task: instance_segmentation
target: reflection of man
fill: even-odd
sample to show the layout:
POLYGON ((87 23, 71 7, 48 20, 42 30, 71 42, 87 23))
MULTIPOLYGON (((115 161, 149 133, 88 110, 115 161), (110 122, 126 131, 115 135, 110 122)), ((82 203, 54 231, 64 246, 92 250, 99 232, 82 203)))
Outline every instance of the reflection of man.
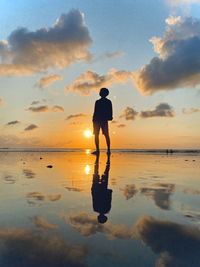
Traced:
POLYGON ((94 168, 93 181, 93 182, 91 190, 92 194, 93 206, 94 211, 99 213, 98 217, 97 218, 99 223, 104 223, 107 221, 107 217, 105 214, 109 213, 109 212, 111 208, 112 194, 112 190, 108 188, 108 184, 110 165, 110 155, 107 156, 107 161, 105 170, 102 176, 100 178, 99 171, 99 154, 98 156, 97 154, 94 168))

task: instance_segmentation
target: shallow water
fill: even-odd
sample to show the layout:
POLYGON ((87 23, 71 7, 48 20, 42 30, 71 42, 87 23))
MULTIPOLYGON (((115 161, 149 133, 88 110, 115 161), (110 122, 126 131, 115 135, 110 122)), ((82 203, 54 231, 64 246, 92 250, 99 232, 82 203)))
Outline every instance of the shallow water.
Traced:
POLYGON ((0 152, 0 213, 0 266, 4 267, 51 266, 106 266, 135 266, 139 267, 164 266, 200 266, 199 252, 200 248, 200 157, 192 155, 160 155, 125 153, 112 153, 109 163, 106 153, 102 153, 98 159, 94 156, 80 151, 69 152, 0 152), (103 223, 98 223, 98 217, 101 222, 108 220, 103 223), (52 168, 46 167, 52 164, 52 168))

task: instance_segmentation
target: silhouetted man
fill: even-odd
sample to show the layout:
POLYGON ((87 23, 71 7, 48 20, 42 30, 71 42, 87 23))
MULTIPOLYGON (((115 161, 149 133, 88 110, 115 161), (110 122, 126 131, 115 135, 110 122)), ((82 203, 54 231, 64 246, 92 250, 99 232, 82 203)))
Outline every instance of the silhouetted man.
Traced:
POLYGON ((91 154, 99 154, 99 134, 101 128, 102 132, 102 133, 105 137, 107 145, 107 153, 110 154, 110 141, 108 125, 108 121, 113 119, 112 103, 109 99, 105 98, 108 96, 109 92, 110 91, 106 88, 101 88, 99 95, 102 97, 96 101, 95 104, 94 112, 93 117, 93 132, 95 136, 95 140, 96 150, 91 154))
POLYGON ((108 188, 109 173, 110 167, 110 156, 108 153, 108 156, 105 170, 102 176, 99 175, 99 155, 96 155, 96 159, 94 168, 93 181, 92 187, 91 190, 92 194, 93 206, 94 211, 99 213, 98 217, 97 218, 99 223, 104 223, 107 221, 107 217, 105 214, 109 213, 109 212, 111 208, 112 194, 112 190, 108 188))

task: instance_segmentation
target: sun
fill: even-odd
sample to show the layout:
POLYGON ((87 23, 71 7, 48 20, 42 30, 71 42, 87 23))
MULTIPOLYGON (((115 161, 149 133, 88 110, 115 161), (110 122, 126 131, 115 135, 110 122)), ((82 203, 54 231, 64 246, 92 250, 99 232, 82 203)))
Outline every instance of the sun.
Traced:
POLYGON ((93 137, 92 136, 92 131, 90 129, 86 129, 86 131, 85 129, 83 133, 84 137, 89 138, 93 137))

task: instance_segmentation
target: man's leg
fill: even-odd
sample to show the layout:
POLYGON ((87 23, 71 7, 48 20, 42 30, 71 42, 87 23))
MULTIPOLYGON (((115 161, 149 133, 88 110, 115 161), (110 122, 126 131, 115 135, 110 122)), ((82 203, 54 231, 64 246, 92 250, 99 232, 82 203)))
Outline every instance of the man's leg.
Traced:
POLYGON ((92 152, 92 154, 97 155, 99 154, 99 138, 100 124, 97 122, 93 122, 93 133, 95 138, 95 142, 96 150, 92 152))
POLYGON ((99 151, 99 134, 95 134, 95 141, 96 151, 99 151))
POLYGON ((105 136, 107 147, 107 151, 110 152, 110 138, 108 132, 105 136))
POLYGON ((103 128, 103 133, 105 137, 107 146, 107 153, 110 153, 110 139, 109 135, 108 122, 105 122, 103 128))

